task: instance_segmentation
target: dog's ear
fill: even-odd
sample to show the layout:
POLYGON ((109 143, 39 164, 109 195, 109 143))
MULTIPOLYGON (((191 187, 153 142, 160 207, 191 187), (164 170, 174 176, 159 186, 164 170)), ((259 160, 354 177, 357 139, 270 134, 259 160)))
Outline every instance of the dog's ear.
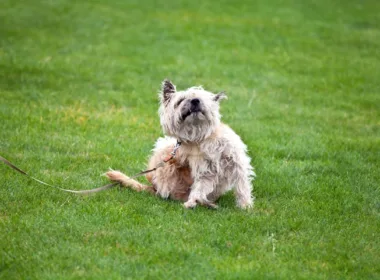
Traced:
POLYGON ((167 103, 171 98, 174 93, 176 92, 176 88, 175 86, 170 80, 166 79, 162 82, 161 95, 161 99, 163 103, 167 103))
POLYGON ((221 101, 219 100, 227 99, 227 96, 223 90, 222 92, 220 92, 213 97, 213 100, 217 102, 221 101))

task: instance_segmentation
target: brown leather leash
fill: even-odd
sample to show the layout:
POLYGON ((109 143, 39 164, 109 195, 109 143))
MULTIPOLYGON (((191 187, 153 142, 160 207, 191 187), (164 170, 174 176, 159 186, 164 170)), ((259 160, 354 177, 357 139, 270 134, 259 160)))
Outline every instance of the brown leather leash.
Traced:
MULTIPOLYGON (((56 186, 49 184, 30 175, 26 172, 19 168, 9 161, 1 156, 0 157, 0 161, 4 163, 19 173, 30 178, 31 179, 41 184, 55 188, 56 188, 62 191, 78 194, 89 194, 98 192, 113 188, 114 187, 120 184, 119 182, 114 182, 97 188, 86 190, 74 190, 66 189, 56 186)), ((181 144, 181 142, 177 140, 177 142, 173 150, 170 155, 161 162, 155 167, 152 169, 142 171, 136 174, 129 178, 135 178, 146 174, 154 171, 159 168, 164 166, 166 163, 175 158, 176 153, 181 144)))

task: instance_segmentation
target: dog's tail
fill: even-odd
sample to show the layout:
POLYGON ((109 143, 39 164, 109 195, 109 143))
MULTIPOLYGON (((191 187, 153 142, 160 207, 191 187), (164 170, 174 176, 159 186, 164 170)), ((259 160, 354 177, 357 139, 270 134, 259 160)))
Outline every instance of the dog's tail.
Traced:
POLYGON ((144 185, 135 180, 131 178, 119 171, 118 171, 111 170, 107 172, 106 171, 105 176, 112 181, 119 182, 122 186, 129 187, 134 190, 137 191, 147 191, 155 194, 156 190, 151 186, 144 185))

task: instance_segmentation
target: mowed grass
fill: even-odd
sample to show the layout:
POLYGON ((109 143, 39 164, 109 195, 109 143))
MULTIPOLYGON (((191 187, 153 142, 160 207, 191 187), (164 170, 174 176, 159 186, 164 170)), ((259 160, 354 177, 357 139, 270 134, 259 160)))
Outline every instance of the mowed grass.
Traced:
POLYGON ((254 1, 26 1, 2 0, 0 6, 0 154, 31 174, 50 183, 72 189, 88 189, 106 184, 107 180, 101 176, 109 167, 133 174, 143 169, 156 138, 162 135, 157 114, 157 93, 163 78, 171 78, 179 89, 199 84, 214 92, 225 90, 230 98, 222 104, 223 119, 240 135, 248 147, 257 175, 254 185, 255 207, 252 212, 236 209, 233 194, 222 197, 217 211, 200 208, 185 210, 179 202, 167 201, 142 193, 117 189, 89 196, 72 195, 35 183, 0 163, 0 279, 123 279, 127 278, 172 279, 380 279, 380 190, 380 1, 304 1, 300 0, 254 1))

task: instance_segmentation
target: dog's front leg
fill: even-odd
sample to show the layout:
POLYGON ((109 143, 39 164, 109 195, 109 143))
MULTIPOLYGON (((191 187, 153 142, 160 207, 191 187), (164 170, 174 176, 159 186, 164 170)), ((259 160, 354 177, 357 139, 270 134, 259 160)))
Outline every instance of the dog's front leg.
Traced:
POLYGON ((242 177, 237 180, 236 184, 235 191, 237 202, 238 207, 239 207, 243 209, 252 208, 253 206, 254 198, 251 193, 252 189, 252 187, 250 181, 247 177, 242 176, 242 177))
POLYGON ((213 208, 217 208, 217 206, 213 203, 208 200, 207 197, 214 189, 213 181, 208 178, 203 178, 205 179, 199 179, 194 182, 191 188, 191 189, 188 200, 183 204, 187 208, 194 208, 199 202, 199 204, 213 208))

